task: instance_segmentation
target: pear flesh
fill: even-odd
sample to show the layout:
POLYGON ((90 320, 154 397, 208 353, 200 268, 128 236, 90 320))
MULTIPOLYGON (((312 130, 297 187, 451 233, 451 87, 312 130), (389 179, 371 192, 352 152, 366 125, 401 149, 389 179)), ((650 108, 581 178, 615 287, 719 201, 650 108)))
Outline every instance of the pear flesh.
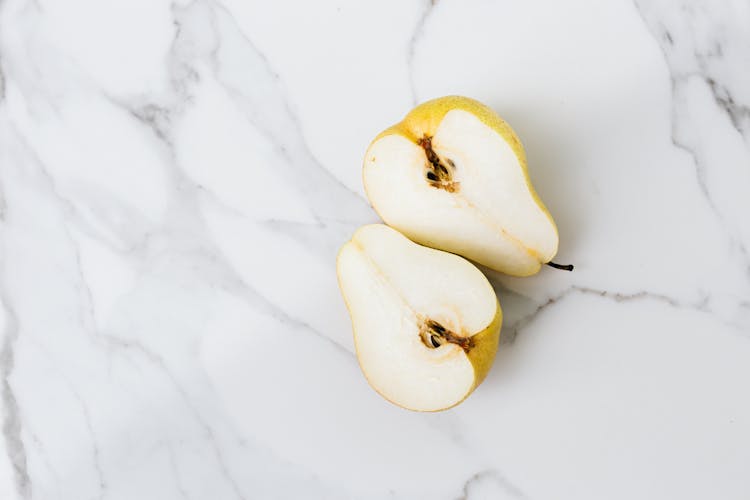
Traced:
POLYGON ((399 124, 381 133, 369 147, 364 160, 363 173, 365 188, 372 205, 386 223, 418 243, 461 255, 493 269, 516 276, 527 276, 535 273, 557 253, 558 235, 553 219, 535 192, 528 176, 523 148, 513 130, 489 108, 471 99, 453 96, 427 102, 417 107, 399 124))
POLYGON ((484 378, 493 361, 498 343, 502 314, 495 292, 485 277, 473 264, 458 256, 418 245, 385 225, 376 224, 361 227, 339 252, 337 270, 340 286, 352 320, 356 349, 360 366, 371 386, 386 399, 404 408, 421 411, 437 411, 452 407, 464 400, 484 378))

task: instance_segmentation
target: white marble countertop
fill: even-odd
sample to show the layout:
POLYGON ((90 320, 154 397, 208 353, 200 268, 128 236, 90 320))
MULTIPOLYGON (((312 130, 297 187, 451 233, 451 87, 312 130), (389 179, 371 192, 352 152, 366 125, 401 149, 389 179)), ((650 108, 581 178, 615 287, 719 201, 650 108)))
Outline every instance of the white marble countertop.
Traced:
POLYGON ((0 357, 2 424, 0 463, 0 498, 68 499, 530 499, 534 500, 743 499, 750 498, 750 5, 747 1, 651 0, 352 2, 5 0, 0 4, 0 357), (505 313, 504 340, 489 378, 462 406, 441 414, 416 414, 389 405, 367 386, 354 357, 350 325, 335 279, 334 254, 357 226, 378 219, 364 199, 360 176, 361 156, 373 136, 424 99, 456 93, 486 101, 512 124, 526 145, 532 179, 559 224, 561 239, 558 261, 576 264, 573 274, 548 269, 526 280, 492 275, 505 313))

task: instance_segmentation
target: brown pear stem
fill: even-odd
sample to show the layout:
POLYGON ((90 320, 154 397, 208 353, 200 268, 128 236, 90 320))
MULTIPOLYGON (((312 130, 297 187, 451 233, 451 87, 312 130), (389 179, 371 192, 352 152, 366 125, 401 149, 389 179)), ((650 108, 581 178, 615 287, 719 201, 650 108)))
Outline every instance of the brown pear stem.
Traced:
POLYGON ((573 271, 574 267, 575 266, 571 264, 563 265, 552 262, 549 262, 545 264, 553 268, 568 271, 573 271))

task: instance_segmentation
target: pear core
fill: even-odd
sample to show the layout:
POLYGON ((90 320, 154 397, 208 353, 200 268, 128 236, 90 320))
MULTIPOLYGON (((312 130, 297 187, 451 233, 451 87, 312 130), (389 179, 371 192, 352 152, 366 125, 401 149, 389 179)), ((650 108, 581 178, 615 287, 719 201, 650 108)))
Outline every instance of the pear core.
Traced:
POLYGON ((425 176, 429 185, 436 188, 445 190, 449 192, 454 193, 458 191, 460 186, 459 182, 454 180, 455 163, 449 159, 442 160, 432 147, 432 136, 425 136, 418 140, 416 143, 424 149, 427 160, 425 167, 425 176))
POLYGON ((468 353, 474 345, 471 337, 463 337, 447 329, 438 322, 431 319, 427 318, 420 320, 419 334, 422 341, 428 348, 437 348, 446 343, 456 344, 468 353))

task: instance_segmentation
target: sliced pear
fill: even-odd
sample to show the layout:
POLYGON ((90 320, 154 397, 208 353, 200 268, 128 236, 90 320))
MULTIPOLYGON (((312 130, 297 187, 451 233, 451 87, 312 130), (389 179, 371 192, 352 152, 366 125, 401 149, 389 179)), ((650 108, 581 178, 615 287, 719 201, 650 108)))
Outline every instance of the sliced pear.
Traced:
POLYGON ((386 399, 404 408, 420 411, 437 411, 452 407, 464 400, 482 381, 492 365, 497 348, 502 318, 501 308, 494 291, 487 279, 473 264, 458 256, 418 245, 393 229, 381 224, 362 226, 338 253, 337 266, 339 283, 352 320, 357 355, 361 368, 372 387, 386 399))
POLYGON ((372 205, 385 222, 418 243, 459 254, 491 268, 511 275, 525 276, 537 273, 542 265, 551 261, 558 249, 558 234, 554 221, 535 191, 529 179, 523 146, 511 127, 489 108, 470 98, 449 96, 422 103, 410 112, 402 122, 384 131, 369 146, 364 161, 363 174, 365 188, 372 205))

